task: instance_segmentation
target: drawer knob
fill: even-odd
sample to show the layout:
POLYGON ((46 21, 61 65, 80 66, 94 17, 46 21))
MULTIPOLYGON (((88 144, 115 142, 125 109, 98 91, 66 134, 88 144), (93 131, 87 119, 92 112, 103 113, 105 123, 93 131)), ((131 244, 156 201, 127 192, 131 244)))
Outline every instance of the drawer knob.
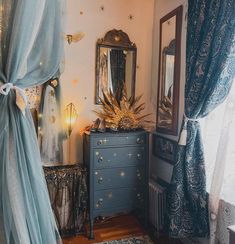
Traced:
POLYGON ((138 145, 139 144, 143 144, 144 143, 143 139, 138 137, 136 141, 138 145))
POLYGON ((97 141, 97 145, 102 145, 102 140, 98 140, 100 141, 97 141))
POLYGON ((103 204, 103 199, 101 197, 98 201, 98 204, 99 206, 103 204))
POLYGON ((102 156, 98 158, 98 162, 100 163, 103 162, 103 157, 102 156))
POLYGON ((137 155, 137 159, 139 159, 139 161, 142 157, 142 156, 139 152, 137 155))
POLYGON ((98 183, 101 184, 102 184, 103 180, 103 178, 101 176, 98 180, 98 183))
POLYGON ((137 199, 141 199, 141 194, 139 193, 137 193, 137 199))
POLYGON ((102 207, 101 206, 103 202, 103 199, 101 198, 97 201, 96 206, 96 208, 102 207))

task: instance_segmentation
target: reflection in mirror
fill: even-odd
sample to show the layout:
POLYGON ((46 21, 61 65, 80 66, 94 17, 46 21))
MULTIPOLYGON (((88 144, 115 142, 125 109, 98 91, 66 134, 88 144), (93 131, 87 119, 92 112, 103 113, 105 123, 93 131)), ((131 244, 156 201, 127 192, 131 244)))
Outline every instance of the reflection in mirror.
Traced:
POLYGON ((99 97, 102 97, 102 90, 106 91, 110 90, 114 93, 116 93, 117 89, 118 88, 122 89, 124 84, 125 83, 126 83, 127 89, 127 94, 131 94, 132 79, 133 59, 133 51, 129 51, 118 49, 104 47, 100 47, 100 58, 99 81, 99 97))
POLYGON ((130 42, 129 38, 126 33, 125 33, 120 30, 112 30, 105 35, 104 39, 98 40, 97 44, 96 75, 96 104, 100 104, 100 98, 102 98, 102 91, 106 92, 110 90, 115 93, 118 89, 122 89, 125 83, 127 90, 127 95, 129 96, 134 95, 135 85, 136 59, 136 49, 135 44, 130 42))
POLYGON ((170 42, 169 46, 164 48, 163 51, 163 72, 162 76, 163 82, 163 89, 164 93, 163 95, 169 99, 172 105, 173 103, 173 96, 174 78, 174 73, 175 55, 175 39, 174 39, 170 42))
POLYGON ((158 91, 157 116, 157 130, 161 132, 166 133, 177 135, 178 113, 179 82, 180 74, 180 59, 181 33, 182 11, 182 5, 180 7, 174 10, 165 16, 160 20, 160 37, 159 68, 158 91))

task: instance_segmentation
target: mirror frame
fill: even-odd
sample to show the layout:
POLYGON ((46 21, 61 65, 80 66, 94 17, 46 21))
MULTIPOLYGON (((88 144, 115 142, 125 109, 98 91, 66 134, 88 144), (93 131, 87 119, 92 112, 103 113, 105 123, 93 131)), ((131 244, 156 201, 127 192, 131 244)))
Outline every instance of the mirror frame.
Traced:
POLYGON ((100 58, 100 48, 102 47, 115 49, 129 51, 133 51, 133 61, 132 66, 133 64, 132 77, 131 92, 130 96, 135 96, 135 91, 136 75, 137 51, 136 44, 130 41, 129 37, 126 33, 121 30, 118 30, 114 29, 109 31, 105 34, 104 38, 98 40, 96 44, 96 62, 95 75, 96 79, 95 100, 95 104, 100 105, 101 103, 99 97, 99 79, 100 61, 99 56, 100 58))
MULTIPOLYGON (((160 28, 159 53, 158 76, 157 108, 156 127, 156 131, 166 134, 174 135, 178 136, 178 123, 179 103, 179 99, 180 79, 181 57, 181 44, 182 22, 182 18, 183 6, 181 5, 160 19, 160 28), (160 94, 164 94, 160 91, 160 87, 162 90, 164 86, 163 81, 164 81, 163 76, 161 78, 161 74, 163 74, 163 66, 166 64, 163 64, 165 58, 163 54, 165 47, 162 53, 162 27, 163 23, 167 21, 176 15, 175 38, 175 54, 174 71, 173 92, 173 96, 172 119, 172 123, 169 128, 160 126, 158 125, 159 111, 159 104, 161 100, 160 94)), ((171 43, 167 46, 170 47, 171 43)))

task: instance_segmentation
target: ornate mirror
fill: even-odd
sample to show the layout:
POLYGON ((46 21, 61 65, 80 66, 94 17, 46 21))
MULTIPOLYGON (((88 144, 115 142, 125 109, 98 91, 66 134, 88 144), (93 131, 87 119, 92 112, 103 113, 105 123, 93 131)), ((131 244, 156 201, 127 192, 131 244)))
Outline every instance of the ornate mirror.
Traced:
POLYGON ((182 17, 182 5, 165 16, 160 20, 160 36, 159 59, 158 86, 157 114, 157 123, 156 127, 157 131, 168 134, 177 135, 178 131, 178 121, 179 99, 180 70, 180 63, 181 41, 182 17))
POLYGON ((127 34, 121 30, 114 29, 106 33, 103 39, 99 39, 97 42, 96 55, 96 86, 95 103, 100 105, 100 99, 102 96, 102 90, 107 91, 111 90, 114 94, 118 88, 122 89, 125 83, 127 90, 127 95, 130 96, 135 94, 136 61, 137 51, 135 44, 131 42, 127 34))

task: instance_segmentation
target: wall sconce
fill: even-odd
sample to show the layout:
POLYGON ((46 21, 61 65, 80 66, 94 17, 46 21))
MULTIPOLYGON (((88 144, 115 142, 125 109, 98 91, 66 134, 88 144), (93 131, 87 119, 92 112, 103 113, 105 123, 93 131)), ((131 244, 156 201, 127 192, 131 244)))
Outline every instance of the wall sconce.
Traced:
POLYGON ((68 134, 69 137, 71 134, 77 119, 78 115, 74 104, 73 103, 69 103, 66 107, 65 112, 65 120, 67 128, 68 134))
POLYGON ((71 158, 70 160, 71 154, 71 143, 70 136, 74 127, 75 124, 77 120, 78 115, 74 104, 73 103, 69 103, 66 107, 65 112, 65 122, 67 130, 68 138, 68 144, 67 142, 68 150, 67 154, 68 156, 68 163, 71 163, 71 158))
POLYGON ((67 34, 66 37, 68 44, 71 44, 73 42, 77 42, 81 40, 85 35, 86 34, 82 32, 78 32, 78 33, 71 35, 73 34, 67 34))

